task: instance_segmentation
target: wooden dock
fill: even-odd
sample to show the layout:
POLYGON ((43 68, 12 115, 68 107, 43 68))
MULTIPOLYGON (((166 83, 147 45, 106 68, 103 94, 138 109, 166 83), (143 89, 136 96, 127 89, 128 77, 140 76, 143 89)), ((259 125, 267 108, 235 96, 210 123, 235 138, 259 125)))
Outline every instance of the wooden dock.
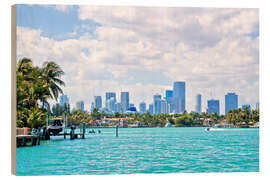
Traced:
POLYGON ((40 145, 40 136, 38 135, 17 135, 16 138, 17 147, 31 146, 40 145))

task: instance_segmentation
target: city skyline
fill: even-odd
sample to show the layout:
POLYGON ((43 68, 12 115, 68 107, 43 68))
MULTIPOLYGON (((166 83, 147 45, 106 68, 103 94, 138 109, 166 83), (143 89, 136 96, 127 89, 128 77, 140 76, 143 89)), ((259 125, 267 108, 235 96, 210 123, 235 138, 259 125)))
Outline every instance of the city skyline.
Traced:
MULTIPOLYGON (((189 111, 185 109, 188 112, 199 112, 200 115, 203 112, 212 113, 216 112, 218 114, 225 114, 230 110, 241 108, 244 109, 247 107, 250 109, 259 109, 259 102, 256 102, 255 105, 247 104, 242 104, 238 105, 238 95, 233 92, 229 92, 224 95, 225 104, 224 109, 224 113, 222 113, 222 108, 220 104, 221 99, 208 99, 204 102, 208 104, 207 105, 206 109, 201 109, 202 99, 202 95, 197 93, 196 98, 196 105, 193 110, 189 111)), ((182 113, 183 111, 178 112, 176 108, 177 100, 173 98, 173 90, 165 90, 165 96, 158 94, 154 94, 152 103, 147 104, 146 102, 142 101, 137 105, 130 103, 126 104, 130 107, 134 107, 138 110, 135 112, 141 113, 150 112, 151 114, 174 113, 182 113), (171 110, 171 106, 173 107, 171 110), (148 108, 147 107, 148 104, 148 108)), ((97 108, 100 110, 104 110, 108 113, 113 112, 125 113, 129 110, 122 107, 126 105, 125 103, 120 103, 123 101, 129 101, 129 92, 121 92, 120 95, 119 102, 117 99, 117 93, 113 92, 106 92, 104 96, 106 100, 105 104, 102 104, 102 96, 95 96, 95 102, 91 102, 90 112, 93 110, 93 104, 96 108, 96 99, 98 98, 99 104, 97 108), (110 104, 112 99, 114 104, 108 105, 109 102, 110 104), (100 106, 101 103, 101 108, 100 106)), ((60 101, 63 97, 68 99, 68 95, 60 95, 60 101)), ((185 82, 174 82, 173 85, 178 84, 184 84, 185 87, 185 82)), ((76 102, 76 106, 78 106, 77 104, 82 102, 84 104, 83 100, 76 102)), ((180 90, 176 88, 177 92, 180 90)), ((85 110, 88 111, 87 107, 85 110)), ((186 104, 183 105, 186 106, 186 104)), ((185 95, 185 90, 184 93, 185 95)))
POLYGON ((220 113, 225 113, 224 107, 225 103, 224 95, 229 92, 234 92, 239 95, 238 104, 252 104, 252 109, 259 100, 259 9, 225 8, 138 7, 82 6, 53 6, 21 5, 17 8, 27 18, 18 18, 17 25, 17 59, 28 57, 32 59, 35 65, 40 65, 46 61, 55 61, 65 72, 63 79, 67 85, 62 89, 70 98, 71 107, 75 107, 77 101, 84 99, 85 108, 89 109, 91 104, 94 100, 94 96, 102 96, 103 101, 105 92, 115 92, 119 101, 120 92, 129 92, 130 101, 138 108, 140 102, 144 101, 147 105, 152 102, 153 94, 161 94, 163 98, 167 89, 172 89, 173 81, 186 81, 186 107, 187 111, 195 110, 196 100, 196 94, 202 94, 202 112, 207 108, 206 99, 220 99, 220 113), (148 21, 157 17, 164 21, 148 21), (29 19, 35 19, 35 23, 29 21, 29 19), (34 11, 35 18, 31 18, 34 11))

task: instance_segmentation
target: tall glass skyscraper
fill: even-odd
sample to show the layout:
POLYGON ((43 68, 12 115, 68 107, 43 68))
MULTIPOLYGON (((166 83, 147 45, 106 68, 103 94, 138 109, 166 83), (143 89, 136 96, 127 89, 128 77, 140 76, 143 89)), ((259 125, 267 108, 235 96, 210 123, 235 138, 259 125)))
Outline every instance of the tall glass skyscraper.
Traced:
POLYGON ((153 98, 154 102, 153 106, 154 105, 153 107, 154 109, 154 114, 160 114, 161 112, 161 95, 157 94, 156 95, 155 94, 153 98))
POLYGON ((100 96, 94 96, 94 107, 98 109, 99 110, 103 109, 102 108, 102 97, 100 96))
POLYGON ((195 109, 196 107, 196 112, 200 114, 201 114, 201 94, 197 94, 196 99, 196 106, 195 109))
POLYGON ((165 94, 166 94, 165 98, 168 103, 170 103, 172 101, 173 95, 173 90, 166 90, 165 94))
POLYGON ((160 113, 165 114, 169 113, 168 112, 168 105, 166 101, 167 100, 161 100, 161 106, 160 104, 161 108, 161 109, 160 113))
POLYGON ((127 110, 129 107, 129 92, 121 92, 121 103, 123 112, 127 111, 127 110))
POLYGON ((219 116, 220 112, 219 100, 208 100, 207 102, 208 108, 208 112, 209 114, 216 113, 217 113, 219 116))
POLYGON ((148 112, 152 115, 154 111, 153 110, 153 104, 149 104, 149 107, 148 112))
POLYGON ((68 95, 61 95, 60 98, 60 106, 62 106, 63 108, 64 104, 68 105, 69 104, 69 100, 67 96, 68 95))
POLYGON ((146 103, 145 102, 141 102, 139 105, 140 113, 142 114, 146 113, 146 103))
POLYGON ((168 112, 166 113, 172 113, 173 111, 173 90, 166 90, 165 94, 165 98, 168 108, 167 106, 168 109, 167 110, 168 112))
POLYGON ((113 109, 114 105, 112 105, 116 103, 116 93, 114 92, 106 92, 106 105, 105 103, 106 109, 110 110, 114 110, 114 107, 113 109))
POLYGON ((173 95, 174 107, 174 111, 175 113, 179 113, 183 112, 186 108, 185 107, 185 82, 174 82, 173 89, 173 95))
POLYGON ((238 107, 238 95, 237 95, 234 93, 227 93, 225 96, 225 114, 227 114, 230 110, 237 109, 238 107))

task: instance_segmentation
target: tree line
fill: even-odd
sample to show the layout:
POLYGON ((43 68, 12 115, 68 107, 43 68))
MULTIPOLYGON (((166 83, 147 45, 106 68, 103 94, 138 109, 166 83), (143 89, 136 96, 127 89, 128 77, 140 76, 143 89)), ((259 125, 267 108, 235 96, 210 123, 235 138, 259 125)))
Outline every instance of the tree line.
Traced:
POLYGON ((66 84, 61 80, 61 76, 65 73, 56 63, 52 61, 43 63, 42 67, 34 66, 32 60, 28 58, 23 58, 18 61, 16 71, 16 78, 17 112, 17 119, 16 121, 17 127, 29 127, 34 128, 41 127, 45 125, 47 116, 50 111, 50 107, 49 100, 55 100, 57 101, 59 94, 63 93, 61 88, 66 84))

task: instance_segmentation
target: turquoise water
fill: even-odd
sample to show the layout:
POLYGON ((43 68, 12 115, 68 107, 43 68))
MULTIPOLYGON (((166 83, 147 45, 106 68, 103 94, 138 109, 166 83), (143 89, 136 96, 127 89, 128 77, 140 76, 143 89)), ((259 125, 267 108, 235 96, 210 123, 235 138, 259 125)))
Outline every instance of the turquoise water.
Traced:
POLYGON ((259 172, 259 129, 225 129, 221 131, 205 131, 204 128, 119 128, 119 137, 115 137, 115 129, 101 129, 102 134, 88 134, 85 139, 80 139, 72 140, 59 138, 49 141, 43 141, 40 146, 17 148, 17 175, 58 175, 81 174, 123 174, 146 173, 186 173, 209 172, 259 172))

